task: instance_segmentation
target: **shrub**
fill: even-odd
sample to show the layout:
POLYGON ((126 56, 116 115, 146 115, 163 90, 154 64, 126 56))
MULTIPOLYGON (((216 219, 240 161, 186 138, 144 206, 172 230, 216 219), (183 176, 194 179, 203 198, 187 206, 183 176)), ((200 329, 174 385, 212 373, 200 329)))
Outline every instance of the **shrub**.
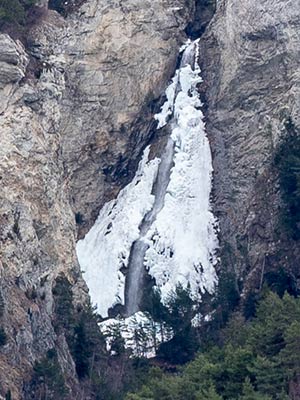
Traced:
POLYGON ((27 11, 34 6, 34 0, 0 0, 0 28, 6 23, 10 23, 24 25, 26 18, 27 11))
POLYGON ((1 326, 0 331, 0 346, 4 346, 7 342, 7 336, 3 328, 1 326))
POLYGON ((32 381, 33 390, 42 396, 38 398, 57 399, 64 399, 67 394, 67 391, 62 373, 60 366, 58 362, 57 354, 55 349, 50 349, 47 353, 45 357, 40 361, 35 363, 34 368, 34 373, 32 381))
POLYGON ((70 13, 79 8, 86 0, 67 0, 69 1, 61 0, 49 0, 48 7, 49 5, 49 9, 51 9, 55 10, 61 14, 61 15, 66 16, 70 13))

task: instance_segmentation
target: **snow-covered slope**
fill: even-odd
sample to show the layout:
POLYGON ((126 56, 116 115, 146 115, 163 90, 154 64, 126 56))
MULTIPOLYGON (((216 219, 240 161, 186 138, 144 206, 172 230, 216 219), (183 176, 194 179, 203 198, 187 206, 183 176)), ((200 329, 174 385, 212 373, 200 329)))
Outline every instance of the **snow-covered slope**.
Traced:
POLYGON ((187 45, 183 53, 181 66, 166 91, 167 100, 157 117, 159 129, 166 124, 170 124, 171 136, 175 146, 169 148, 173 155, 173 165, 164 197, 163 205, 158 211, 152 224, 143 232, 138 231, 145 216, 155 205, 155 193, 153 189, 158 169, 159 159, 148 161, 149 148, 146 150, 134 180, 121 191, 117 199, 107 204, 102 210, 94 226, 82 241, 78 241, 77 250, 78 258, 91 294, 92 301, 96 304, 101 315, 106 317, 108 308, 118 303, 124 304, 124 291, 125 277, 119 269, 128 266, 130 251, 134 242, 139 239, 146 243, 144 263, 148 270, 161 290, 163 299, 180 282, 185 286, 190 283, 192 295, 199 298, 203 291, 213 292, 216 283, 215 264, 215 251, 218 246, 216 230, 216 222, 211 210, 210 198, 212 175, 212 163, 209 143, 205 133, 204 123, 196 86, 201 82, 200 71, 197 61, 197 41, 187 45))

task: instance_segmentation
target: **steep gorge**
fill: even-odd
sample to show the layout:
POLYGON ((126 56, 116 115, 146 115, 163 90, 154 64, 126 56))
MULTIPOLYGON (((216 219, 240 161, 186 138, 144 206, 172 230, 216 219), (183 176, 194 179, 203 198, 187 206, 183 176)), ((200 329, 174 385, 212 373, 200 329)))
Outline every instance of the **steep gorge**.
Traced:
MULTIPOLYGON (((57 276, 64 274, 72 284, 75 304, 88 303, 87 288, 81 276, 74 246, 93 224, 102 206, 119 192, 133 177, 144 148, 152 140, 156 126, 153 116, 159 110, 165 88, 176 67, 178 48, 185 39, 185 29, 190 32, 195 10, 203 9, 191 1, 114 1, 88 0, 79 10, 65 19, 54 11, 46 12, 41 23, 33 28, 29 38, 29 50, 6 35, 0 37, 0 110, 1 136, 0 159, 1 183, 0 212, 0 265, 2 309, 0 319, 8 338, 6 344, 0 348, 0 393, 3 397, 9 389, 14 399, 24 399, 23 386, 30 378, 34 361, 42 358, 50 348, 56 347, 60 364, 71 392, 70 399, 82 398, 74 365, 64 335, 56 333, 53 326, 53 289, 57 276)), ((299 246, 283 232, 278 233, 277 222, 282 205, 276 172, 273 167, 273 160, 281 136, 287 134, 285 124, 289 117, 299 130, 300 37, 299 1, 274 0, 252 1, 218 0, 215 15, 201 38, 199 46, 203 81, 200 90, 206 108, 207 130, 213 152, 214 172, 214 209, 220 221, 221 267, 235 270, 244 287, 260 288, 262 274, 282 265, 299 282, 299 246)), ((203 31, 201 23, 195 34, 203 31)))

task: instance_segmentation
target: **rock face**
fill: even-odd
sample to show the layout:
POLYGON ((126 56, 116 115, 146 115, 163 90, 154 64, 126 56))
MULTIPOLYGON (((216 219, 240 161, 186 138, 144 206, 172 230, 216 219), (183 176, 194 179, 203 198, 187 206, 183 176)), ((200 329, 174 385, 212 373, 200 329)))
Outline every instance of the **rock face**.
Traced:
MULTIPOLYGON (((73 399, 80 398, 74 365, 63 335, 57 335, 53 327, 53 287, 56 276, 63 273, 73 285, 76 302, 88 302, 87 289, 81 277, 75 252, 75 243, 90 227, 103 204, 112 198, 131 179, 142 151, 153 135, 153 114, 157 109, 168 80, 174 71, 179 46, 185 38, 184 31, 192 19, 197 20, 197 27, 189 32, 202 32, 207 22, 193 16, 195 5, 193 1, 173 0, 129 0, 125 2, 110 0, 87 0, 77 12, 65 19, 52 10, 47 12, 28 38, 29 48, 26 53, 22 45, 6 35, 0 35, 0 124, 1 128, 0 169, 1 188, 0 197, 0 323, 7 335, 7 344, 0 347, 0 398, 10 389, 15 400, 24 398, 22 389, 32 373, 32 365, 55 345, 73 399)), ((296 244, 276 234, 276 221, 280 205, 280 194, 272 162, 280 136, 285 134, 284 123, 288 117, 299 127, 299 84, 300 12, 299 1, 291 0, 218 0, 216 14, 199 42, 204 83, 201 87, 207 110, 207 130, 212 144, 215 173, 215 210, 220 220, 223 262, 238 271, 240 277, 257 287, 264 270, 280 263, 292 265, 290 260, 299 261, 299 251, 296 244)), ((202 11, 202 5, 211 1, 198 1, 196 9, 202 11)))
MULTIPOLYGON (((85 232, 97 215, 104 201, 114 196, 122 185, 132 177, 143 148, 152 135, 154 103, 160 96, 175 67, 179 44, 184 40, 183 31, 193 10, 193 2, 188 7, 179 1, 173 1, 163 4, 159 1, 130 2, 120 6, 118 2, 102 2, 87 2, 80 10, 80 15, 68 21, 68 25, 56 32, 58 37, 53 42, 53 30, 48 32, 52 45, 51 49, 47 40, 44 47, 38 49, 38 54, 42 54, 49 66, 48 74, 52 76, 56 74, 65 80, 60 106, 60 122, 59 126, 62 154, 68 176, 72 175, 70 182, 73 207, 81 223, 81 232, 85 232), (86 189, 83 194, 83 181, 86 189)), ((45 33, 44 25, 37 33, 39 45, 45 33)))
POLYGON ((238 2, 231 0, 219 0, 216 13, 200 42, 204 84, 202 89, 207 108, 207 130, 210 137, 213 153, 215 174, 214 187, 215 210, 220 220, 223 263, 228 264, 238 272, 239 278, 245 278, 247 282, 258 289, 263 273, 269 269, 285 266, 299 279, 299 253, 297 243, 287 239, 276 227, 281 203, 276 171, 273 167, 273 159, 280 139, 287 134, 284 125, 289 117, 298 129, 300 125, 300 40, 299 36, 300 20, 300 1, 271 0, 256 1, 246 0, 238 2))
POLYGON ((4 396, 10 389, 14 399, 23 399, 22 389, 31 375, 33 363, 43 357, 48 349, 57 347, 59 360, 70 387, 70 399, 81 398, 76 392, 75 370, 63 335, 58 336, 53 329, 53 289, 55 277, 63 273, 73 285, 76 302, 87 303, 87 291, 80 275, 75 252, 75 241, 93 222, 104 202, 110 199, 130 180, 143 149, 153 134, 153 113, 158 106, 159 98, 175 68, 178 49, 185 39, 184 30, 195 8, 192 1, 173 0, 168 2, 131 0, 125 3, 114 1, 89 0, 74 14, 65 20, 54 11, 47 11, 41 24, 35 27, 28 38, 30 58, 19 42, 15 42, 6 35, 0 35, 0 116, 1 132, 0 165, 1 192, 0 199, 0 241, 1 307, 0 322, 7 335, 7 342, 0 350, 0 394, 4 396))

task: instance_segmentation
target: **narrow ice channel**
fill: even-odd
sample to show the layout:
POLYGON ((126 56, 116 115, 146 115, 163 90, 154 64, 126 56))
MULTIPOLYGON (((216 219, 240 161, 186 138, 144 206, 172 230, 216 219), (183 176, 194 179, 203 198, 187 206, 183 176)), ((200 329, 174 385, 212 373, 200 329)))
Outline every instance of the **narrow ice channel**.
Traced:
POLYGON ((141 223, 139 228, 140 232, 140 236, 138 240, 133 243, 130 253, 128 267, 128 271, 125 286, 125 312, 128 317, 139 311, 143 293, 143 281, 145 270, 144 264, 145 254, 149 247, 149 243, 145 239, 148 232, 155 220, 157 215, 161 210, 163 208, 165 196, 170 179, 171 169, 173 164, 174 152, 174 143, 173 138, 169 137, 159 165, 156 179, 154 183, 152 192, 154 196, 154 201, 153 206, 150 211, 146 214, 141 223))
POLYGON ((218 246, 216 222, 211 210, 210 197, 212 181, 212 162, 209 144, 206 134, 197 87, 201 82, 197 50, 197 41, 187 44, 182 57, 182 62, 166 92, 167 99, 159 114, 155 116, 158 122, 158 129, 165 125, 169 126, 171 134, 162 159, 148 160, 149 148, 146 149, 135 177, 131 183, 121 191, 116 199, 106 204, 101 211, 95 224, 85 238, 77 243, 77 254, 93 303, 97 305, 98 311, 103 317, 107 316, 108 309, 117 304, 126 304, 126 309, 128 315, 138 311, 142 293, 142 282, 144 267, 155 280, 156 285, 161 289, 163 301, 179 282, 185 286, 190 283, 192 296, 199 298, 204 291, 213 292, 216 284, 216 275, 214 267, 216 260, 215 252, 218 246), (126 281, 123 272, 127 268, 126 281))

